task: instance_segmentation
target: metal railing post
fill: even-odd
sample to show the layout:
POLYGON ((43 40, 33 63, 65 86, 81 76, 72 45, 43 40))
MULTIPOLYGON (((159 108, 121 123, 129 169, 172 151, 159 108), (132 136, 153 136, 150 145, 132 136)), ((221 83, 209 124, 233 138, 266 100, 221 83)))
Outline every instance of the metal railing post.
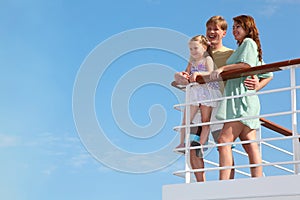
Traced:
POLYGON ((190 154, 190 148, 189 150, 190 144, 190 123, 190 108, 191 104, 190 99, 190 91, 192 86, 190 83, 186 88, 186 100, 185 113, 186 117, 185 115, 185 168, 186 172, 185 177, 185 182, 187 183, 191 183, 191 176, 190 154))
MULTIPOLYGON (((291 88, 292 86, 291 93, 291 101, 292 119, 292 130, 293 136, 297 136, 298 132, 297 134, 297 108, 296 91, 297 93, 295 86, 296 88, 296 70, 295 66, 294 66, 290 68, 290 72, 291 88)), ((293 151, 294 155, 293 157, 294 161, 299 161, 300 159, 300 153, 299 140, 298 138, 294 138, 293 141, 293 151)), ((294 166, 294 172, 295 174, 299 174, 300 172, 300 167, 299 163, 296 163, 294 166)))
MULTIPOLYGON (((261 125, 256 131, 257 135, 256 133, 256 140, 258 140, 261 142, 258 142, 258 146, 260 153, 261 158, 263 161, 263 159, 262 155, 263 157, 262 150, 262 143, 260 140, 262 139, 261 131, 262 133, 261 125)), ((263 175, 264 176, 265 176, 264 172, 263 175)))

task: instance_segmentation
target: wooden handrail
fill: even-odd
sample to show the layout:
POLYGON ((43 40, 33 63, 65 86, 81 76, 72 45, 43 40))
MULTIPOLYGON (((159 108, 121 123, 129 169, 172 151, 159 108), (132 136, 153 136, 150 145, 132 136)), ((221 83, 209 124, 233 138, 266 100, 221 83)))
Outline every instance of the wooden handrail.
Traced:
MULTIPOLYGON (((245 69, 230 70, 230 71, 223 72, 219 75, 221 76, 217 81, 225 81, 229 79, 237 78, 247 76, 261 74, 269 72, 279 71, 291 65, 293 65, 300 64, 300 58, 296 58, 298 59, 293 59, 284 61, 267 64, 261 65, 262 66, 257 66, 245 69)), ((201 84, 213 81, 215 81, 217 80, 210 80, 209 75, 203 76, 199 76, 201 75, 197 76, 196 81, 201 84)))
POLYGON ((261 123, 262 121, 261 125, 272 130, 281 134, 285 136, 292 136, 292 131, 284 127, 279 125, 264 118, 260 118, 261 123))
MULTIPOLYGON (((291 65, 293 65, 300 64, 300 58, 296 58, 298 59, 293 59, 284 61, 261 65, 261 66, 252 67, 247 69, 242 69, 226 71, 221 73, 221 78, 220 78, 216 80, 210 80, 209 75, 203 76, 197 76, 196 81, 201 84, 213 81, 225 81, 229 79, 237 78, 247 76, 261 74, 269 72, 279 71, 291 65)), ((292 131, 286 128, 268 120, 264 118, 259 118, 262 123, 261 125, 285 136, 293 136, 292 131)), ((171 84, 172 86, 182 90, 186 87, 181 87, 179 84, 178 86, 174 80, 171 84)), ((300 137, 299 140, 300 142, 300 137)))
MULTIPOLYGON (((286 128, 275 123, 264 118, 260 118, 261 123, 262 121, 261 125, 269 129, 281 134, 285 136, 293 136, 293 135, 292 131, 286 128)), ((300 138, 298 139, 299 141, 300 143, 300 138)))

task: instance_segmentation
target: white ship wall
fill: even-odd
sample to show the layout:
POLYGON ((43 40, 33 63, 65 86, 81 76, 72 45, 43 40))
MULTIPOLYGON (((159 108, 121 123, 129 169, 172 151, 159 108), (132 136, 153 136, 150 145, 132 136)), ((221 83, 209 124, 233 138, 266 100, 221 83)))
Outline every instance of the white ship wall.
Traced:
POLYGON ((211 181, 203 183, 178 184, 172 185, 167 185, 163 186, 163 195, 162 200, 255 200, 300 200, 300 175, 289 175, 287 176, 276 176, 270 177, 238 179, 234 180, 224 181, 211 181))

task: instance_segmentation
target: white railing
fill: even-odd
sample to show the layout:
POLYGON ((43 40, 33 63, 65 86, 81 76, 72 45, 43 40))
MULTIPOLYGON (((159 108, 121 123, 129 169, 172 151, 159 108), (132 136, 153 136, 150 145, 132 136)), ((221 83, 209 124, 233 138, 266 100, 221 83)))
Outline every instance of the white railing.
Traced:
MULTIPOLYGON (((225 97, 213 100, 214 101, 220 101, 224 99, 235 98, 248 95, 265 95, 283 92, 290 91, 290 110, 281 112, 274 112, 257 116, 253 116, 249 117, 230 120, 215 121, 203 123, 191 124, 189 109, 190 105, 196 102, 190 102, 189 95, 189 90, 195 83, 190 84, 187 87, 175 85, 173 81, 172 85, 186 92, 186 103, 176 105, 173 107, 179 111, 181 106, 186 109, 186 126, 177 126, 173 128, 178 132, 181 128, 185 128, 186 141, 185 154, 185 169, 174 172, 175 175, 185 177, 185 182, 188 183, 192 182, 194 172, 203 172, 217 173, 223 169, 235 169, 235 172, 243 177, 243 176, 250 177, 250 172, 244 171, 252 167, 263 166, 263 170, 269 167, 273 168, 264 176, 269 176, 285 174, 294 174, 299 175, 300 171, 300 151, 299 138, 297 122, 297 114, 300 113, 300 110, 297 110, 297 90, 300 89, 299 83, 296 82, 296 72, 298 72, 298 76, 300 76, 299 70, 300 64, 300 59, 292 60, 269 64, 245 70, 235 71, 234 75, 228 72, 222 75, 223 80, 237 77, 242 75, 245 76, 273 71, 290 70, 290 87, 280 88, 258 92, 250 94, 242 95, 231 97, 225 97), (276 137, 266 137, 265 131, 270 129, 266 129, 260 128, 258 136, 256 140, 246 141, 239 141, 231 143, 216 144, 211 141, 208 145, 204 145, 201 147, 189 147, 190 128, 200 126, 218 124, 233 121, 239 121, 245 119, 261 118, 262 119, 270 117, 284 116, 285 115, 291 115, 291 130, 287 130, 284 136, 279 133, 273 132, 276 133, 276 137), (234 157, 238 156, 247 158, 247 154, 239 148, 242 144, 252 143, 253 142, 257 142, 260 146, 261 153, 263 159, 261 164, 240 164, 240 159, 235 159, 235 166, 218 167, 218 154, 209 154, 204 157, 204 164, 214 166, 212 167, 206 167, 203 169, 192 169, 190 163, 189 149, 206 148, 212 148, 220 146, 224 146, 234 144, 237 148, 233 149, 234 157), (278 160, 269 160, 267 155, 278 155, 278 160), (272 142, 281 142, 286 145, 280 145, 272 144, 272 142), (283 156, 286 160, 281 161, 283 156), (277 172, 270 173, 270 172, 275 171, 277 172)), ((205 79, 207 78, 199 77, 198 82, 203 84, 205 79)), ((275 126, 275 130, 279 129, 275 123, 270 126, 275 126)), ((198 104, 205 101, 199 101, 198 104)), ((273 105, 277 107, 281 105, 273 105)), ((264 170, 265 173, 268 170, 264 170)))

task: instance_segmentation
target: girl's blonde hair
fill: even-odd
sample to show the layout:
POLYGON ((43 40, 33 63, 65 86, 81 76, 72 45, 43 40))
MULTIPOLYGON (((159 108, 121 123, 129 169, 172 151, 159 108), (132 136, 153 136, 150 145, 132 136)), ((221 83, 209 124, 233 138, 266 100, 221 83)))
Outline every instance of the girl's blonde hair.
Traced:
MULTIPOLYGON (((192 37, 189 42, 194 42, 192 41, 199 42, 199 44, 203 45, 207 47, 207 50, 206 50, 208 54, 204 54, 205 58, 207 56, 211 56, 212 58, 212 51, 211 53, 210 43, 208 39, 203 35, 197 35, 193 37, 192 37)), ((190 56, 190 62, 194 61, 193 60, 192 56, 191 58, 190 56)))

